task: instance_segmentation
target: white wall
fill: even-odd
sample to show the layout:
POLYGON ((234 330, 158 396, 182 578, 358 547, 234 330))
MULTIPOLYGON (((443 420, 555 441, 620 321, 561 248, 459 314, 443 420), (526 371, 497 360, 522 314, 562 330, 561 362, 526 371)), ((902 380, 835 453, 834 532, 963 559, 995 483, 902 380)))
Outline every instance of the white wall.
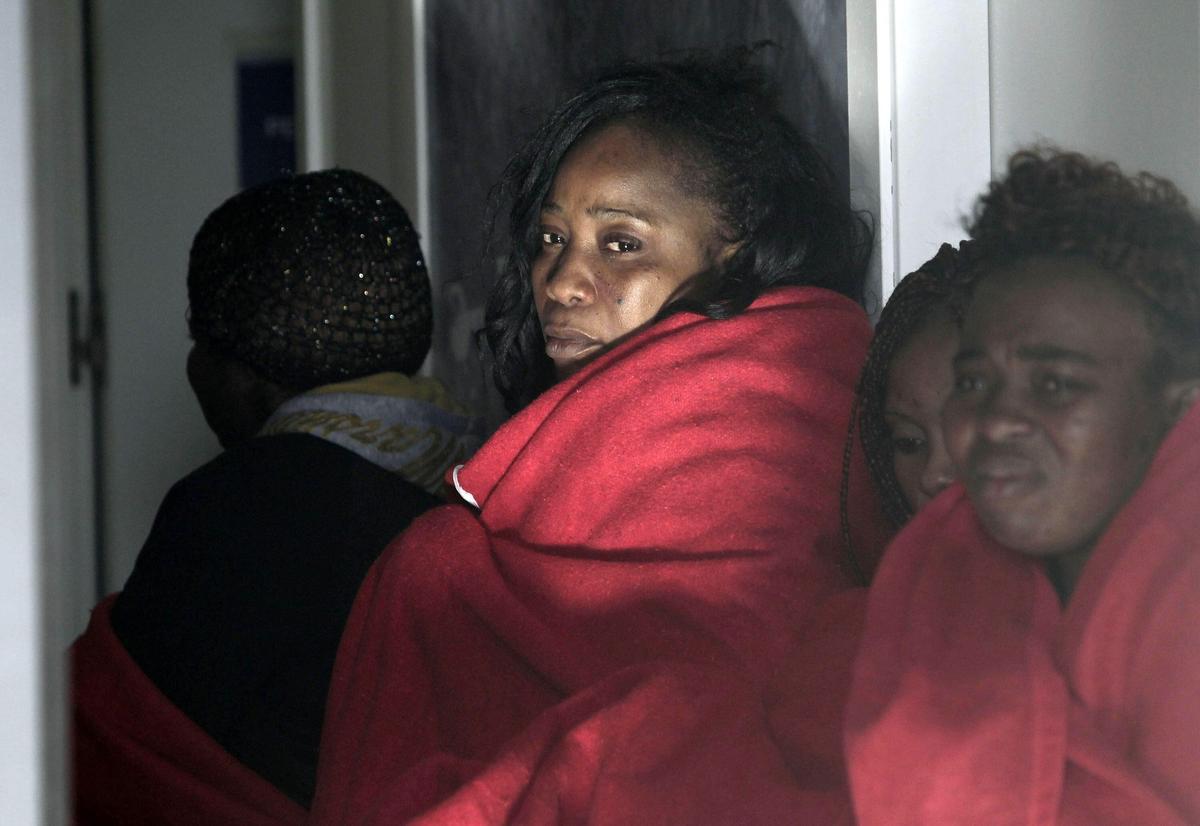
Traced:
POLYGON ((110 377, 106 398, 109 591, 121 587, 145 538, 157 508, 171 484, 219 451, 185 380, 185 359, 190 346, 185 325, 187 256, 192 237, 208 213, 237 190, 235 55, 249 49, 269 51, 292 47, 294 3, 284 0, 102 0, 96 3, 101 276, 108 306, 110 377))
MULTIPOLYGON (((894 287, 890 271, 885 291, 881 274, 880 190, 881 178, 880 120, 883 119, 885 140, 889 132, 891 101, 890 96, 881 114, 879 57, 877 50, 877 32, 879 25, 876 12, 877 0, 846 0, 848 149, 850 198, 852 208, 869 213, 876 222, 873 254, 867 276, 866 295, 869 307, 875 309, 871 302, 877 302, 881 309, 883 297, 894 287)), ((891 166, 891 154, 888 150, 885 168, 891 166)))
POLYGON ((954 243, 964 237, 962 217, 990 178, 991 146, 988 97, 988 10, 986 0, 894 0, 894 117, 893 146, 895 169, 895 256, 897 277, 902 277, 930 259, 944 241, 954 243))
POLYGON ((61 651, 52 628, 47 635, 48 604, 58 604, 62 583, 55 578, 54 558, 48 558, 41 509, 58 467, 43 465, 43 417, 50 405, 42 390, 40 334, 46 329, 40 299, 47 296, 40 287, 52 278, 38 240, 54 216, 38 210, 44 190, 37 158, 49 155, 37 142, 47 134, 36 130, 46 122, 45 76, 34 69, 45 65, 39 50, 63 46, 65 41, 34 37, 36 13, 58 13, 60 4, 14 0, 0 4, 0 166, 6 171, 0 189, 0 333, 0 433, 0 525, 4 526, 4 541, 0 548, 0 695, 4 700, 0 717, 0 824, 33 824, 63 821, 64 763, 61 651))
POLYGON ((859 206, 878 204, 881 290, 886 297, 893 282, 926 260, 942 241, 955 241, 964 236, 960 225, 992 174, 1002 174, 1009 154, 1018 147, 1042 139, 1118 162, 1128 172, 1146 170, 1174 179, 1195 206, 1200 206, 1200 0, 848 0, 852 183, 859 206), (879 164, 868 161, 873 138, 877 138, 879 164), (868 99, 878 100, 878 116, 870 117, 868 99))
MULTIPOLYGON (((354 168, 378 180, 403 204, 417 226, 426 225, 417 166, 419 126, 424 127, 424 113, 417 110, 418 82, 417 64, 424 54, 414 41, 414 0, 335 0, 329 4, 332 88, 330 119, 332 158, 335 164, 354 168)), ((422 245, 428 255, 429 243, 422 245)))
MULTIPOLYGON (((336 165, 363 172, 388 189, 405 208, 420 236, 434 291, 438 296, 439 270, 431 255, 434 248, 430 234, 430 191, 425 76, 425 0, 303 0, 303 86, 304 120, 301 131, 307 171, 336 165)), ((432 358, 425 363, 424 372, 431 371, 432 358)))
POLYGON ((1128 172, 1145 170, 1170 177, 1185 190, 1193 204, 1200 204, 1200 2, 1193 0, 991 0, 990 28, 993 164, 999 173, 1014 148, 1045 137, 1065 147, 1116 160, 1128 172))
MULTIPOLYGON (((87 371, 81 371, 78 384, 71 384, 68 331, 68 291, 75 290, 86 308, 88 268, 83 76, 82 5, 75 0, 42 0, 30 4, 32 49, 29 66, 32 93, 33 133, 31 167, 33 171, 35 323, 38 371, 37 448, 40 531, 37 558, 41 626, 40 745, 45 823, 66 823, 68 816, 66 649, 83 629, 95 600, 94 533, 92 487, 92 389, 87 371)), ((10 820, 0 815, 0 823, 33 821, 10 820)))
POLYGON ((28 2, 0 3, 0 166, 6 171, 0 178, 0 309, 0 387, 0 431, 0 522, 4 527, 4 541, 0 546, 0 561, 6 574, 0 578, 0 696, 4 696, 4 712, 0 719, 0 822, 17 824, 38 822, 44 789, 41 771, 40 725, 41 719, 38 573, 36 567, 40 545, 37 534, 38 491, 35 360, 34 235, 31 150, 32 117, 29 81, 28 2))
POLYGON ((955 243, 963 237, 962 218, 991 175, 991 129, 989 114, 988 0, 847 0, 848 68, 852 196, 857 207, 870 209, 877 218, 878 294, 887 299, 895 282, 930 258, 943 242, 955 243))

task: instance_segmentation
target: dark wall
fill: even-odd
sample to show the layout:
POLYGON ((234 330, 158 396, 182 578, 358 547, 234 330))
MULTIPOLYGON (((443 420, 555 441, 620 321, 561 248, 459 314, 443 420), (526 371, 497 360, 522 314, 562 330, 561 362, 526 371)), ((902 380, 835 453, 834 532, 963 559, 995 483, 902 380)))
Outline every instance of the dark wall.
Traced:
POLYGON ((459 398, 498 420, 499 405, 469 334, 481 324, 488 278, 481 260, 488 193, 509 158, 545 114, 599 68, 630 59, 658 58, 683 49, 728 47, 770 40, 779 48, 765 50, 763 62, 781 82, 784 112, 822 148, 836 173, 848 188, 845 0, 500 0, 437 0, 428 6, 427 25, 432 197, 432 256, 442 287, 435 341, 434 372, 451 386, 459 398))

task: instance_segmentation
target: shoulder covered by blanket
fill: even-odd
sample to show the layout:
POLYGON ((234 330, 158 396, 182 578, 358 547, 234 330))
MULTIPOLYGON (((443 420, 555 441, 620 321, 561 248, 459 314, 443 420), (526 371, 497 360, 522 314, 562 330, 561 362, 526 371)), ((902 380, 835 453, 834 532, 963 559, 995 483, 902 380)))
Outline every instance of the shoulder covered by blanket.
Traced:
MULTIPOLYGON (((809 287, 776 289, 729 321, 676 315, 635 336, 547 392, 503 427, 458 474, 458 483, 479 504, 479 512, 453 505, 422 517, 385 552, 364 585, 343 638, 327 713, 314 817, 317 822, 392 822, 424 814, 435 822, 714 822, 779 822, 779 817, 833 823, 847 813, 840 757, 840 711, 859 623, 860 596, 842 566, 837 503, 842 454, 853 389, 871 331, 862 310, 841 296, 809 287)), ((863 472, 856 517, 883 532, 863 472)))
POLYGON ((1167 436, 1141 486, 1100 537, 1064 610, 1039 562, 1003 549, 985 536, 960 485, 927 506, 891 543, 872 587, 864 637, 847 714, 846 744, 857 814, 862 824, 984 823, 1047 826, 1054 824, 1200 824, 1200 644, 1200 406, 1195 406, 1167 436))

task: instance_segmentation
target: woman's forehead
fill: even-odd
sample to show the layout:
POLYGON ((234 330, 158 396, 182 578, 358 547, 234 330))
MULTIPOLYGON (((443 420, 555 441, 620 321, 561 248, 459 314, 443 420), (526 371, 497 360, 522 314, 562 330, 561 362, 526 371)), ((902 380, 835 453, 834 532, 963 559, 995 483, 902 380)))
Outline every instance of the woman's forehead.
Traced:
POLYGON ((963 322, 960 357, 978 349, 999 346, 1010 348, 1012 355, 1048 353, 1057 350, 1089 354, 1102 361, 1123 361, 1131 357, 1139 360, 1149 354, 1150 334, 1140 299, 1110 273, 1083 259, 1060 257, 1042 257, 1022 260, 985 274, 978 283, 963 322))
POLYGON ((1035 323, 1072 327, 1079 324, 1093 328, 1102 321, 1118 321, 1145 326, 1138 297, 1109 272, 1083 259, 1057 256, 1027 258, 997 268, 984 274, 976 286, 964 320, 964 330, 978 331, 981 326, 1020 327, 1035 323))
POLYGON ((713 220, 714 205, 688 192, 681 177, 681 166, 673 154, 675 150, 650 137, 641 129, 619 121, 582 137, 562 159, 542 206, 543 212, 560 213, 577 210, 598 218, 603 213, 623 213, 651 224, 677 223, 682 218, 701 221, 706 224, 713 220))

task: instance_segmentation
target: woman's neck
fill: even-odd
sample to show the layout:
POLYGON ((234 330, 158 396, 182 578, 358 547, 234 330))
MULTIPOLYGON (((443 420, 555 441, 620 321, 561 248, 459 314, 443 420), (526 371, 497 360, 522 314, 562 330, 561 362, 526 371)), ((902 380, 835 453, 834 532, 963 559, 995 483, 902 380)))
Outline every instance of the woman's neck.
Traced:
POLYGON ((1089 543, 1081 549, 1070 551, 1046 559, 1046 568, 1048 575, 1064 606, 1069 600, 1084 569, 1093 549, 1093 544, 1089 543))

